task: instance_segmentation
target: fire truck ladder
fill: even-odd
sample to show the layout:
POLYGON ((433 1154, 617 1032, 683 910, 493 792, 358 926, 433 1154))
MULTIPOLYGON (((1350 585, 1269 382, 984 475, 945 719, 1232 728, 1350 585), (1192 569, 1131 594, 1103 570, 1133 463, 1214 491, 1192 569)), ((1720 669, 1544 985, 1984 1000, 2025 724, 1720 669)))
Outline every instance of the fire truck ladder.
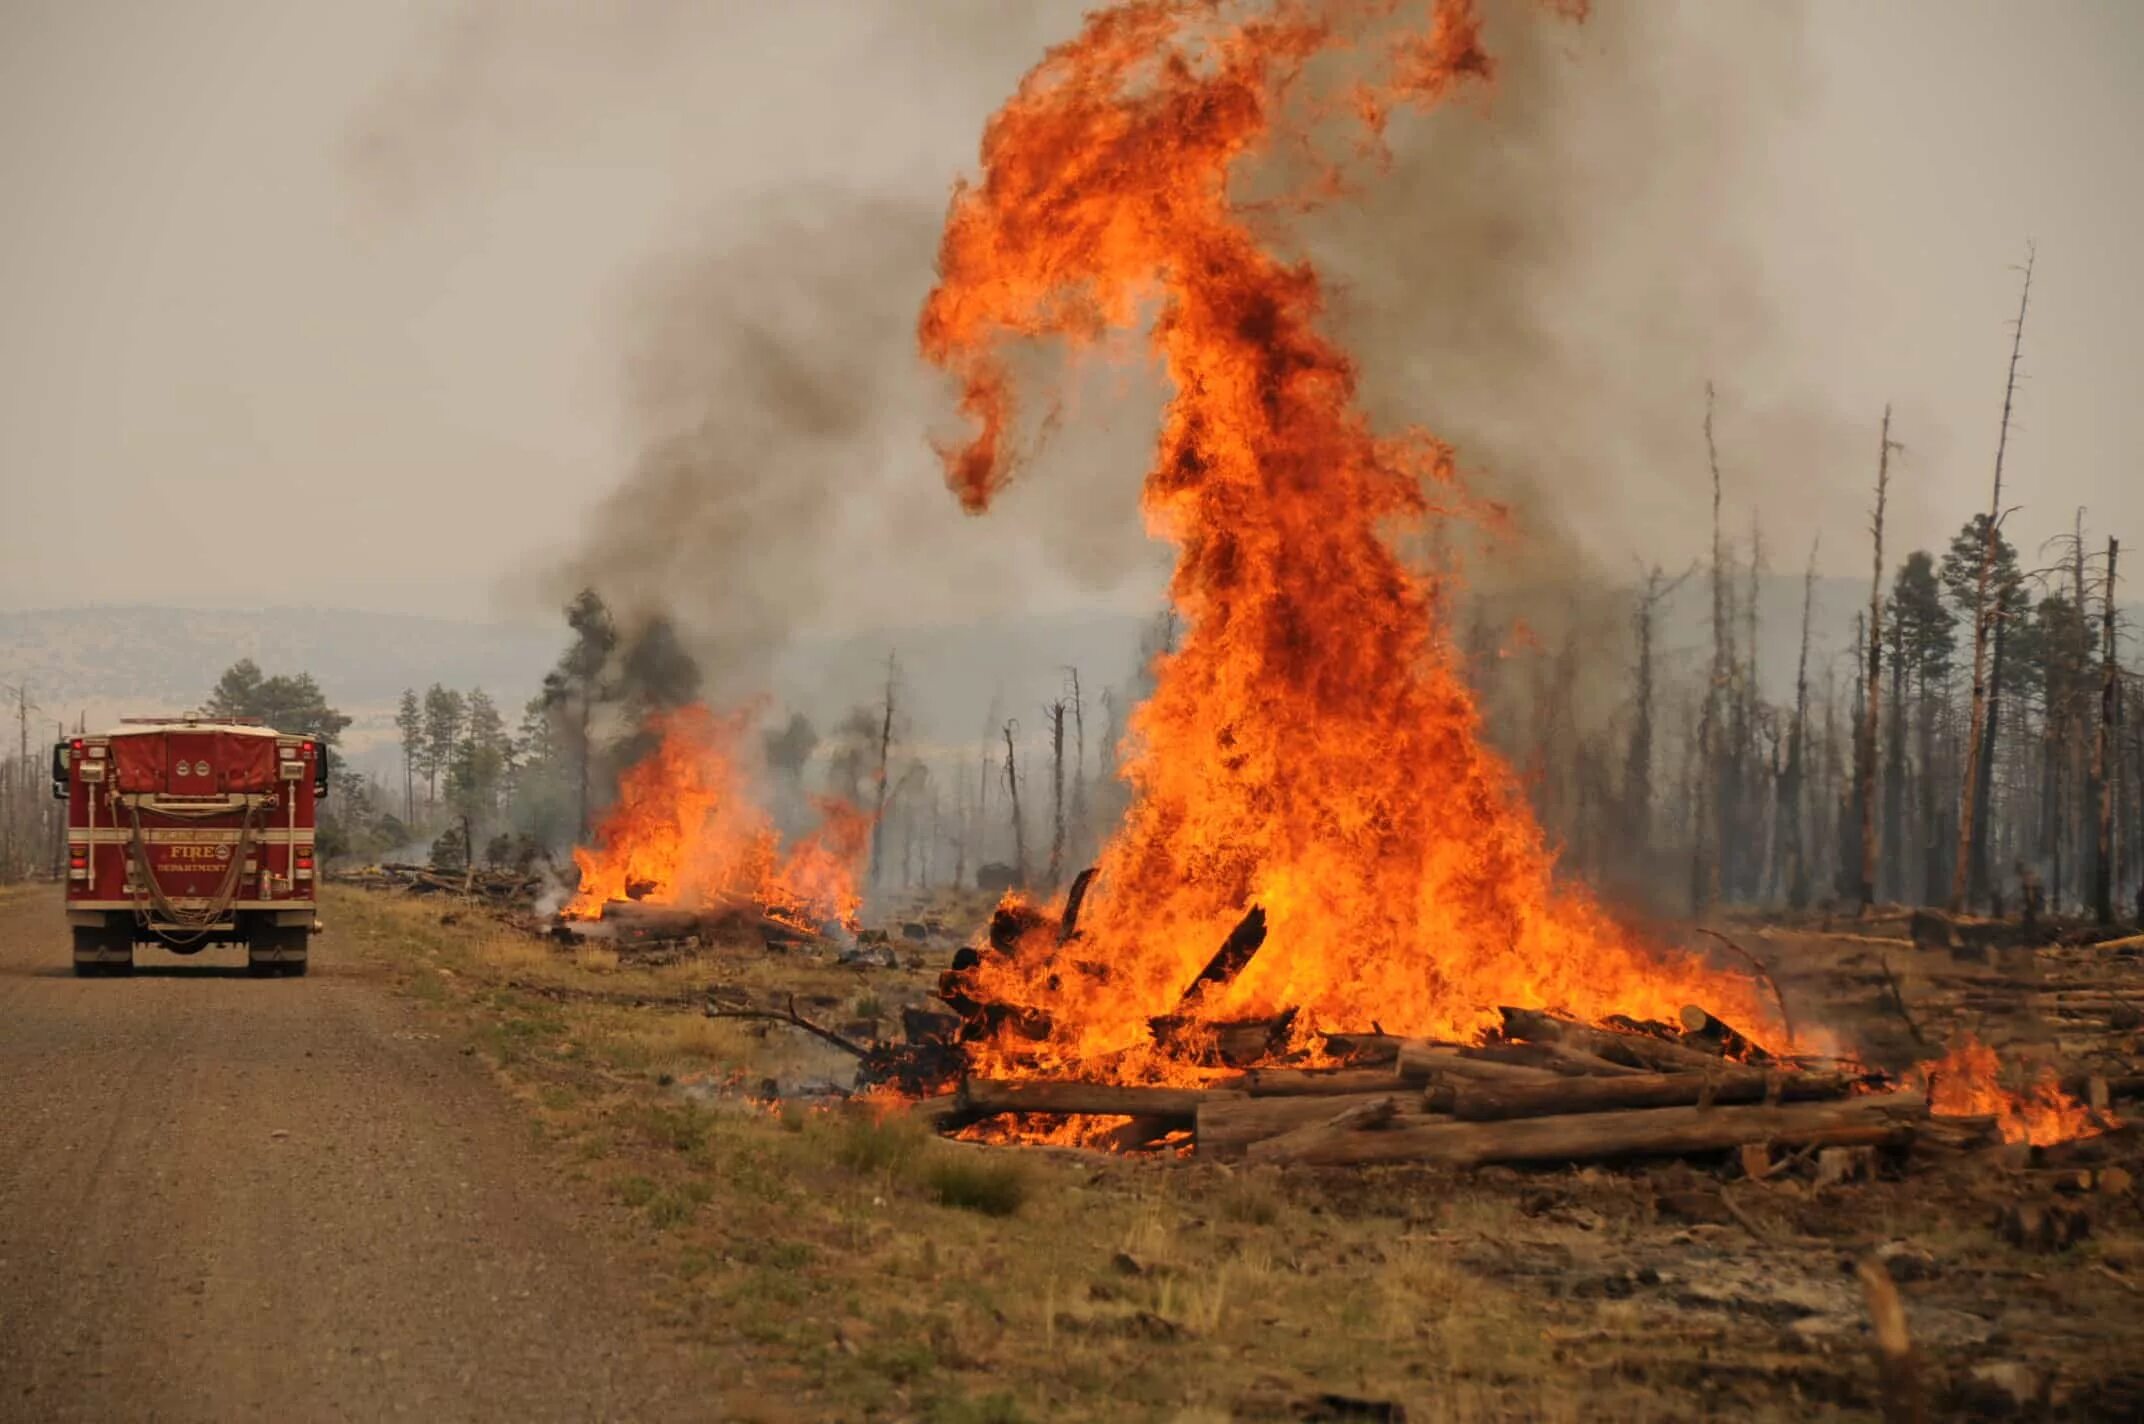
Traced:
MULTIPOLYGON (((132 895, 137 916, 143 924, 152 924, 151 905, 164 923, 190 933, 174 942, 189 945, 205 937, 220 922, 235 900, 253 838, 257 803, 250 795, 245 802, 238 840, 223 877, 215 892, 199 906, 181 906, 167 896, 150 868, 138 798, 122 798, 131 822, 129 849, 133 879, 132 895)), ((202 819, 228 813, 228 806, 183 807, 160 801, 156 808, 158 814, 180 819, 202 819)))

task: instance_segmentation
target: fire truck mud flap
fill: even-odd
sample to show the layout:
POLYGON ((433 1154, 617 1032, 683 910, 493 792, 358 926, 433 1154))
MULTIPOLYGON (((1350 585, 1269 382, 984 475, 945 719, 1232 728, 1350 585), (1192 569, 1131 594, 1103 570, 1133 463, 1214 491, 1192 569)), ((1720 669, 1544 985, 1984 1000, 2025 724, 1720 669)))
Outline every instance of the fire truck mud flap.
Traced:
POLYGON ((318 925, 310 909, 302 911, 277 911, 259 915, 249 927, 247 942, 249 970, 256 975, 303 976, 307 973, 309 938, 318 925))
POLYGON ((129 974, 133 966, 133 932, 128 920, 95 911, 68 911, 73 943, 73 962, 76 975, 129 974))

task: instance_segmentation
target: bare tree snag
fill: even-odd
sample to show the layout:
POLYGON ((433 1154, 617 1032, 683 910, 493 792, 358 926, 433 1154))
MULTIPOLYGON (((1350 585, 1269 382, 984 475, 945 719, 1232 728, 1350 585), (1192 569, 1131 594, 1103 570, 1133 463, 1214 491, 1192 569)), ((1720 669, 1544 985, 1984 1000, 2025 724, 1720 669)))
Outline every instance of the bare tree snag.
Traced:
POLYGON ((1971 707, 1965 749, 1956 858, 1948 907, 1955 913, 1963 911, 1967 903, 1977 819, 1986 813, 1980 795, 1989 711, 1988 663, 1995 612, 1989 605, 1989 589, 2002 521, 2002 472, 2013 408, 2035 254, 2029 245, 2015 327, 1993 473, 1990 506, 1983 534, 1981 558, 1976 579, 1971 707))
POLYGON ((1050 724, 1052 777, 1052 838, 1045 885, 1053 891, 1061 877, 1066 827, 1064 793, 1064 741, 1066 701, 1059 699, 1044 709, 1050 724))
POLYGON ((883 858, 883 840, 888 800, 891 789, 888 779, 890 748, 896 705, 897 660, 895 654, 889 652, 878 748, 878 758, 875 779, 875 807, 870 846, 869 881, 875 888, 880 882, 883 858))
POLYGON ((1010 798, 1012 827, 1015 847, 1015 870, 1017 882, 1025 886, 1028 879, 1028 865, 1023 821, 1019 799, 1019 783, 1014 742, 1017 726, 1017 720, 1009 720, 1004 724, 1003 733, 1006 751, 1004 774, 1010 798))
POLYGON ((2108 774, 2114 763, 2110 760, 2120 706, 2121 688, 2116 649, 2115 599, 2119 540, 2109 537, 2102 617, 2103 666, 2099 717, 2092 758, 2092 775, 2096 799, 2096 850, 2093 886, 2094 913, 2097 924, 2110 927, 2114 922, 2114 797, 2108 785, 2108 774))
POLYGON ((1864 720, 1857 730, 1856 768, 1860 781, 1857 797, 1860 811, 1860 872, 1857 897, 1857 912, 1865 916, 1874 903, 1877 887, 1878 861, 1877 815, 1878 811, 1877 744, 1880 720, 1882 679, 1881 654, 1883 643, 1883 539, 1888 487, 1888 465, 1892 451, 1899 448, 1889 435, 1891 408, 1887 403, 1883 417, 1875 505, 1872 519, 1873 565, 1866 654, 1867 660, 1864 720))
POLYGON ((1731 671, 1729 614, 1721 526, 1722 485, 1714 435, 1715 387, 1708 381, 1703 425, 1712 489, 1711 587, 1713 654, 1708 686, 1702 706, 1697 749, 1699 779, 1692 857, 1692 911, 1699 914, 1717 898, 1719 878, 1717 858, 1723 828, 1718 825, 1720 798, 1717 743, 1720 702, 1731 671))
POLYGON ((1786 764, 1779 782, 1775 807, 1775 839, 1783 863, 1780 878, 1790 908, 1799 909, 1807 905, 1810 893, 1804 828, 1808 695, 1808 658, 1816 563, 1821 536, 1813 538, 1805 574, 1794 713, 1789 728, 1786 764))

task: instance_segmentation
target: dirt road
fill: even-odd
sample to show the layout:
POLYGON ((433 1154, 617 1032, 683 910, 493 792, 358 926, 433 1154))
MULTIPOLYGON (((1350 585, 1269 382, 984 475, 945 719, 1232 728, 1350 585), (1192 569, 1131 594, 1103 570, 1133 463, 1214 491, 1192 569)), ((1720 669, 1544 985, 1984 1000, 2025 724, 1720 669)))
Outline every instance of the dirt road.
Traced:
POLYGON ((426 1029, 418 1012, 387 989, 382 972, 323 936, 308 980, 248 980, 239 952, 211 951, 188 959, 142 950, 132 979, 74 979, 56 893, 30 890, 0 899, 0 1420, 225 1420, 237 1418, 624 1419, 720 1417, 717 1370, 650 1335, 625 1256, 599 1206, 580 1207, 479 1061, 426 1029))

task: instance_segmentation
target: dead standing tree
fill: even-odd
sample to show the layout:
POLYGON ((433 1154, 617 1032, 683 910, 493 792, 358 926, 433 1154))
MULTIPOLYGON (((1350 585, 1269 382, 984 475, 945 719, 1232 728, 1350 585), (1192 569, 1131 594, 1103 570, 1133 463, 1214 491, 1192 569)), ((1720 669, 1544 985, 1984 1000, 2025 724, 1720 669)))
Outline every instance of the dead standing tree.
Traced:
POLYGON ((1049 721, 1051 737, 1052 783, 1052 837, 1045 888, 1053 891, 1061 879, 1066 828, 1064 788, 1064 738, 1067 703, 1062 697, 1044 708, 1049 721))
POLYGON ((1025 887, 1028 879, 1028 866, 1023 819, 1019 799, 1019 777, 1015 749, 1015 738, 1017 731, 1017 719, 1010 719, 1002 726, 1006 753, 1003 772, 1009 793, 1011 821, 1014 840, 1016 883, 1025 887))
POLYGON ((1070 805, 1070 843, 1074 864, 1084 864, 1086 860, 1088 813, 1086 799, 1085 766, 1084 709, 1077 667, 1067 667, 1065 671, 1069 685, 1069 703, 1074 725, 1075 748, 1070 805))
POLYGON ((1990 643, 1997 612, 1990 607, 1990 587, 2002 519, 2002 474, 2012 413, 2035 255, 2029 245, 2018 314, 2013 327, 2013 347, 2010 359, 1992 481, 1990 505, 1982 539, 1982 550, 1976 581, 1971 706, 1964 752, 1957 848, 1949 900, 1952 912, 1963 911, 1975 880, 1984 878, 1984 856, 1976 856, 1976 846, 1984 846, 1978 823, 1987 815, 1983 787, 1992 748, 1986 745, 1991 727, 1989 668, 1990 643))
POLYGON ((888 777, 890 748, 896 708, 897 661, 895 654, 889 653, 878 744, 878 757, 875 778, 875 804, 870 846, 869 883, 875 887, 880 883, 883 858, 883 845, 887 805, 891 788, 888 777))
POLYGON ((1862 722, 1858 728, 1855 754, 1860 820, 1860 871, 1857 889, 1858 913, 1867 914, 1876 896, 1878 865, 1877 811, 1878 807, 1877 750, 1882 684, 1881 654, 1883 643, 1883 536, 1888 487, 1888 465, 1891 454, 1898 447, 1889 435, 1891 407, 1887 404, 1883 418, 1875 506, 1872 520, 1873 566, 1866 649, 1866 689, 1862 722))
POLYGON ((2115 603, 2119 540, 2109 537, 2102 620, 2103 665, 2100 714, 2090 769, 2097 816, 2093 890, 2095 920, 2104 927, 2114 922, 2114 871, 2113 814, 2115 798, 2108 787, 2111 754, 2115 751, 2114 730, 2119 713, 2121 688, 2116 649, 2115 603))
POLYGON ((1809 641, 1819 539, 1813 539, 1804 579, 1804 595, 1796 679, 1795 706, 1789 729, 1786 757, 1775 804, 1776 842, 1782 864, 1779 879, 1791 908, 1800 909, 1807 905, 1809 893, 1803 822, 1807 734, 1809 641))
POLYGON ((1632 724, 1626 754, 1623 793, 1624 817, 1633 869, 1642 874, 1650 859, 1652 835, 1655 672, 1654 647, 1659 606, 1685 582, 1693 570, 1688 569, 1670 580, 1657 564, 1649 570, 1633 612, 1636 652, 1633 670, 1632 724))
POLYGON ((1730 630, 1721 520, 1722 486, 1714 434, 1715 387, 1708 380, 1703 426, 1712 491, 1711 585, 1713 656, 1698 732, 1698 784, 1692 855, 1691 901, 1693 914, 1702 914, 1717 897, 1719 882, 1718 855, 1725 828, 1721 823, 1722 788, 1717 766, 1720 702, 1731 672, 1730 630))

